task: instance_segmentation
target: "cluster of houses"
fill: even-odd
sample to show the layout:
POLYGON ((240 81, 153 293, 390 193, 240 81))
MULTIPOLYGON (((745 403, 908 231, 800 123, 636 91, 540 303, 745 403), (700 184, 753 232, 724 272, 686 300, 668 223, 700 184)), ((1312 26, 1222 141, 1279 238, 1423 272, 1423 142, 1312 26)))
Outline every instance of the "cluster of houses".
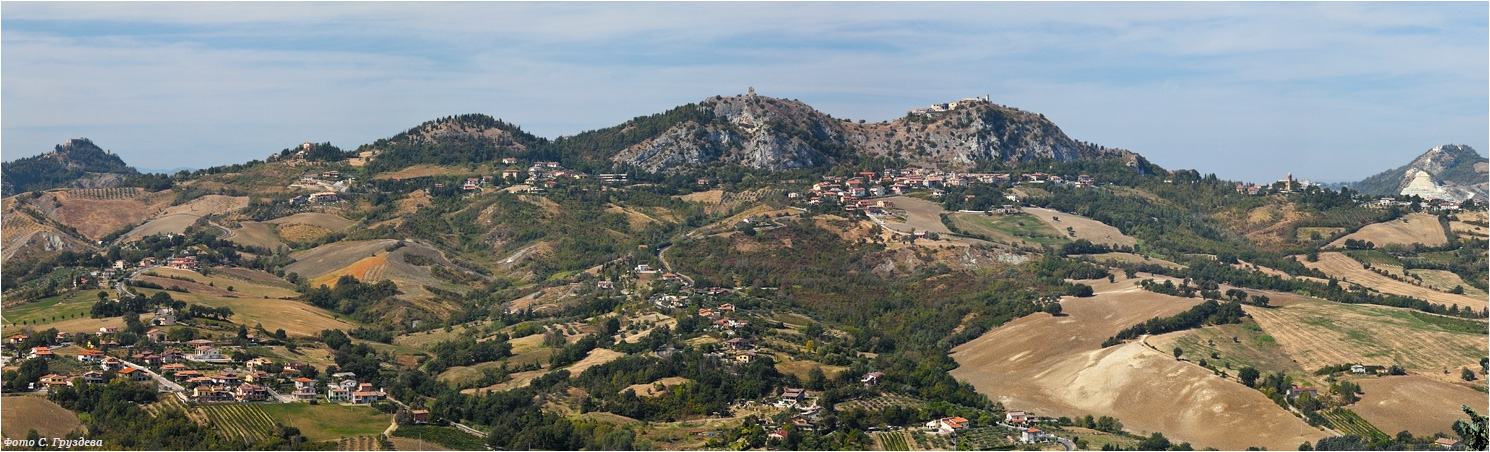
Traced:
POLYGON ((980 102, 985 103, 990 102, 988 95, 982 98, 965 98, 959 101, 933 104, 928 107, 910 109, 908 113, 912 115, 929 116, 937 115, 953 111, 959 108, 968 107, 980 102))
MULTIPOLYGON (((835 176, 824 176, 822 180, 811 187, 808 204, 834 202, 861 209, 871 206, 886 207, 872 203, 864 203, 862 198, 901 195, 920 189, 930 189, 933 196, 942 196, 946 193, 942 188, 983 184, 1010 183, 1033 184, 1067 184, 1083 187, 1091 186, 1095 181, 1091 175, 1081 174, 1073 181, 1060 176, 1041 172, 1020 174, 1017 181, 1012 173, 971 173, 951 172, 913 167, 899 170, 889 169, 878 173, 870 171, 860 172, 851 177, 835 176)), ((792 193, 788 197, 799 198, 800 194, 792 193)))
POLYGON ((732 313, 736 311, 736 307, 730 303, 726 303, 716 308, 700 308, 697 314, 701 317, 707 318, 711 321, 712 325, 722 330, 729 330, 749 325, 749 321, 744 319, 739 319, 725 316, 725 313, 732 313))

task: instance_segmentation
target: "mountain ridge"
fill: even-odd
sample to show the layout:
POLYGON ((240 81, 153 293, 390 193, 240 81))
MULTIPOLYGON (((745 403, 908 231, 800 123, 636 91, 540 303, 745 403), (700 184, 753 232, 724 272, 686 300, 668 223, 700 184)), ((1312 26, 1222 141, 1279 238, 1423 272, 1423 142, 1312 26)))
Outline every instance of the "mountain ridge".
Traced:
POLYGON ((1366 194, 1384 196, 1411 195, 1460 201, 1467 199, 1485 199, 1490 192, 1490 183, 1486 180, 1490 172, 1490 160, 1483 156, 1467 145, 1446 144, 1428 150, 1406 165, 1382 172, 1350 184, 1351 188, 1366 194))

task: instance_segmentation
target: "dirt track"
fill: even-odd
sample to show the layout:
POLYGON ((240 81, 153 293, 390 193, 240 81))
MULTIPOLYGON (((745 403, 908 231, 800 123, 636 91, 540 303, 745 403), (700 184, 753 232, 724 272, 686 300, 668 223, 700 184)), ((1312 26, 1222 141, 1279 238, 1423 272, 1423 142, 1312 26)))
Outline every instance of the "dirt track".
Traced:
POLYGON ((1066 315, 1058 318, 1041 313, 1018 319, 955 349, 952 356, 963 366, 951 372, 1012 409, 1032 410, 1045 416, 1110 415, 1119 418, 1131 432, 1162 432, 1172 440, 1190 442, 1195 446, 1238 450, 1250 446, 1263 446, 1273 450, 1292 450, 1305 441, 1313 441, 1326 435, 1304 424, 1255 391, 1219 377, 1191 363, 1176 361, 1172 356, 1148 348, 1138 342, 1102 349, 1100 343, 1121 329, 1157 316, 1180 313, 1201 301, 1149 293, 1133 286, 1136 278, 1115 283, 1086 281, 1098 291, 1098 297, 1080 299, 1066 298, 1062 303, 1066 315))

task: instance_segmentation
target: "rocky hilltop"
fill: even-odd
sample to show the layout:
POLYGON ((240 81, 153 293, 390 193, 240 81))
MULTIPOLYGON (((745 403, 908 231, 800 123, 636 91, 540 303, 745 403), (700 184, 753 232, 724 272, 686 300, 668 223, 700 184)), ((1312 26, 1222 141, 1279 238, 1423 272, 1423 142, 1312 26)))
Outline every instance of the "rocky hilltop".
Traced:
POLYGON ((1484 200, 1490 190, 1490 160, 1480 155, 1469 146, 1450 144, 1436 147, 1419 156, 1407 165, 1374 175, 1352 185, 1352 188, 1367 194, 1387 196, 1396 195, 1415 195, 1423 197, 1461 201, 1468 199, 1484 200))
MULTIPOLYGON (((857 123, 834 118, 798 101, 750 94, 739 96, 716 96, 668 113, 676 119, 655 135, 629 145, 608 158, 612 163, 635 166, 653 172, 677 170, 715 162, 734 163, 758 169, 778 170, 830 165, 860 158, 898 158, 917 164, 950 169, 969 167, 980 162, 1011 162, 1045 159, 1061 161, 1115 157, 1133 157, 1132 153, 1073 140, 1042 115, 992 103, 984 99, 966 99, 917 110, 898 120, 874 123, 857 123)), ((635 126, 630 123, 618 127, 625 128, 635 126)))
POLYGON ((87 188, 107 187, 127 176, 140 174, 134 169, 126 165, 120 157, 102 149, 86 138, 74 138, 54 147, 52 152, 0 164, 0 183, 3 187, 3 196, 29 191, 64 187, 87 188))

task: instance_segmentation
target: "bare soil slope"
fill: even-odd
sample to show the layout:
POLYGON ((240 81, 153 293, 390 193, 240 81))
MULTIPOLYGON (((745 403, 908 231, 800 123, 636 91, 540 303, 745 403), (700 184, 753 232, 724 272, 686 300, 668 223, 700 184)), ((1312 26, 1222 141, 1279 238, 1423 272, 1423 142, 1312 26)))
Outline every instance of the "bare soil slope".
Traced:
POLYGON ((1424 436, 1440 432, 1455 436, 1451 426, 1457 419, 1468 419, 1459 406, 1467 405, 1481 413, 1485 413, 1488 404, 1485 394, 1466 387, 1416 376, 1394 376, 1396 377, 1369 378, 1358 380, 1364 393, 1360 401, 1350 407, 1357 414, 1383 431, 1392 434, 1404 430, 1424 436))
POLYGON ((1272 403, 1258 392, 1151 349, 1138 342, 1102 349, 1099 343, 1121 329, 1157 316, 1176 315, 1200 301, 1150 293, 1134 287, 1131 279, 1113 283, 1085 281, 1099 291, 1097 297, 1062 301, 1066 317, 1037 314, 1017 319, 953 350, 953 358, 963 365, 951 373, 1014 409, 1028 409, 1047 416, 1110 415, 1121 419, 1130 431, 1160 431, 1175 441, 1188 441, 1196 446, 1238 450, 1253 445, 1276 450, 1295 449, 1298 444, 1325 436, 1272 403))
POLYGON ((390 245, 397 241, 389 239, 376 240, 336 242, 311 249, 294 253, 290 256, 297 261, 285 267, 285 273, 296 273, 303 278, 315 278, 345 268, 362 259, 384 251, 390 245))
POLYGON ((1442 227, 1435 216, 1425 213, 1414 213, 1397 220, 1365 226, 1356 232, 1345 236, 1333 242, 1328 246, 1343 248, 1346 240, 1351 239, 1373 242, 1378 247, 1392 243, 1406 245, 1417 243, 1430 246, 1441 246, 1447 243, 1447 238, 1442 227))
POLYGON ((24 439, 30 429, 34 429, 44 438, 59 438, 76 429, 80 429, 82 425, 77 416, 59 405, 39 396, 8 396, 0 400, 0 431, 7 439, 24 439))
POLYGON ((321 227, 333 231, 341 231, 351 226, 354 222, 337 215, 325 213, 313 212, 296 214, 267 221, 269 223, 282 225, 295 224, 303 224, 321 227))

